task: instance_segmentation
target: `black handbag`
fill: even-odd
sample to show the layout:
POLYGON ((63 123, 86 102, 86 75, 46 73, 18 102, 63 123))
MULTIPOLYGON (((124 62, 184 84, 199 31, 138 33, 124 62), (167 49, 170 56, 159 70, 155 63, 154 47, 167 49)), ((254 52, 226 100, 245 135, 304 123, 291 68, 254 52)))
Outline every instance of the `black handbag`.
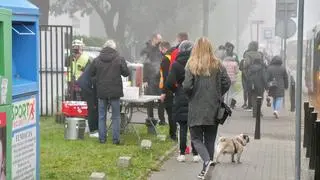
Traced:
POLYGON ((221 102, 219 107, 218 110, 217 114, 216 119, 219 124, 223 125, 226 120, 230 115, 231 118, 232 112, 232 111, 230 107, 226 104, 223 102, 221 102))
POLYGON ((219 72, 217 74, 217 87, 218 87, 217 91, 220 97, 222 98, 219 99, 219 105, 216 117, 216 121, 220 124, 223 125, 225 121, 226 121, 229 116, 231 117, 232 113, 232 111, 230 107, 223 101, 221 90, 221 80, 220 73, 221 75, 221 71, 219 68, 219 72))

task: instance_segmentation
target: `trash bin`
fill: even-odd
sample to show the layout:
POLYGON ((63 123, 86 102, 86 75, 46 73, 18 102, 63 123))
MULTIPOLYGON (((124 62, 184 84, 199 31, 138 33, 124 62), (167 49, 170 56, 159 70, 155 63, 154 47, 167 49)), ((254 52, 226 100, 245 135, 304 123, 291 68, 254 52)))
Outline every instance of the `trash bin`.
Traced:
POLYGON ((65 129, 64 136, 66 140, 73 140, 84 139, 84 137, 86 126, 86 119, 82 118, 73 117, 69 118, 66 118, 65 123, 65 129))

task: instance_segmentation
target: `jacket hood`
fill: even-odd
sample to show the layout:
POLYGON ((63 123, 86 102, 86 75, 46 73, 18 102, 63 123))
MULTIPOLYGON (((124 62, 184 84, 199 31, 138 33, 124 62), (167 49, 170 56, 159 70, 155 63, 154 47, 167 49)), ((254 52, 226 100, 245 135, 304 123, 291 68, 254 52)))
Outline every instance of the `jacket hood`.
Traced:
POLYGON ((106 47, 102 49, 99 56, 100 56, 101 61, 106 62, 110 62, 115 59, 115 58, 119 56, 119 54, 116 50, 109 47, 106 47))
POLYGON ((176 61, 182 65, 185 66, 188 61, 190 57, 191 51, 184 51, 186 52, 182 52, 178 54, 176 61))
POLYGON ((258 51, 259 46, 258 42, 254 41, 253 41, 249 43, 248 47, 248 51, 258 51))
POLYGON ((282 65, 283 61, 282 63, 282 60, 280 56, 276 56, 274 57, 273 57, 270 63, 270 65, 282 65))

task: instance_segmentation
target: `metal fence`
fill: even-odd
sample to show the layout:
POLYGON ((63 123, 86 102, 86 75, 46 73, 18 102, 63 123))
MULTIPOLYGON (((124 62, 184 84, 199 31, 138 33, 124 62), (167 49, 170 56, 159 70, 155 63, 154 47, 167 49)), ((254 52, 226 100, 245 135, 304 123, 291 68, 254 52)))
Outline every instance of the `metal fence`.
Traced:
POLYGON ((70 55, 72 43, 72 34, 73 30, 71 26, 42 25, 40 27, 40 93, 40 111, 41 115, 48 116, 53 115, 61 109, 61 104, 65 97, 67 87, 66 80, 66 76, 68 69, 64 66, 66 57, 70 55))

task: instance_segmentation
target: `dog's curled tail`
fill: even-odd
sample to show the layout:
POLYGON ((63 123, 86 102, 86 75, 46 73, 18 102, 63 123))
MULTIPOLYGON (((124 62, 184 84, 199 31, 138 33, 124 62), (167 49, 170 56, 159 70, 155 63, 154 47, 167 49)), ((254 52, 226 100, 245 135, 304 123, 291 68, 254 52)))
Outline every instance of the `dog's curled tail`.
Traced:
POLYGON ((219 137, 219 142, 225 142, 227 138, 223 137, 219 137))

